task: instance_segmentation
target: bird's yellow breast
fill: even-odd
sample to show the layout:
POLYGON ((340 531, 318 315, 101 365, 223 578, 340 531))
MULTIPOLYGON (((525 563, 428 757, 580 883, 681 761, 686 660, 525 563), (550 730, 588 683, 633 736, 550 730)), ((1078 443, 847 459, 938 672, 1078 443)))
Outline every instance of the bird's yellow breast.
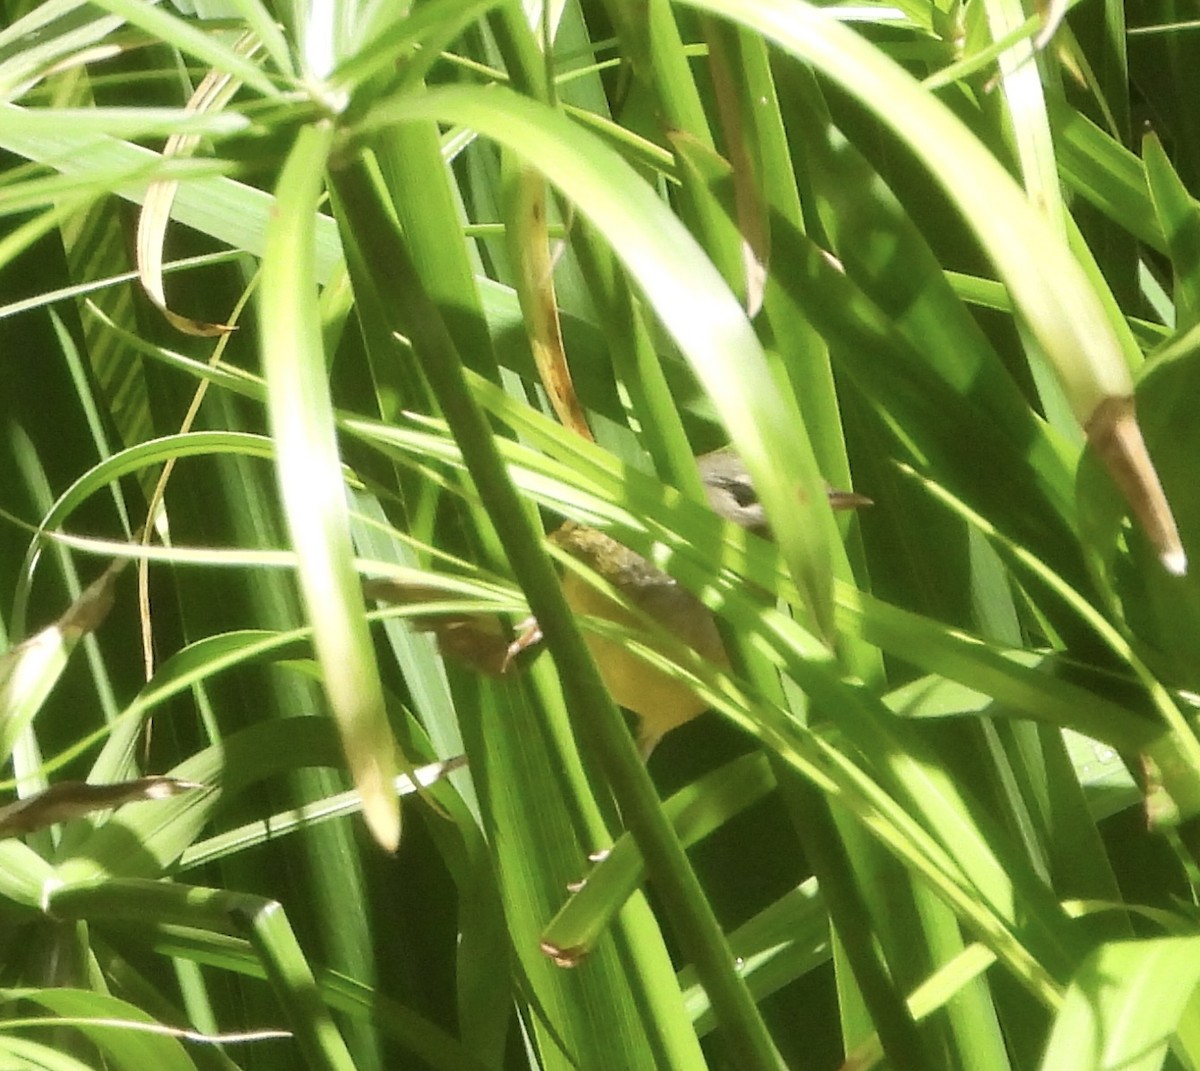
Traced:
MULTIPOLYGON (((665 629, 673 638, 695 649, 706 661, 724 666, 729 663, 711 613, 686 589, 623 546, 593 530, 580 530, 582 534, 556 533, 554 539, 609 579, 627 600, 665 629)), ((640 717, 638 740, 640 751, 646 756, 664 734, 702 713, 708 706, 685 684, 636 655, 625 642, 585 629, 585 639, 607 687, 616 702, 640 717)), ((579 615, 601 617, 628 628, 653 649, 662 650, 646 633, 638 616, 579 576, 568 572, 563 579, 564 594, 573 610, 579 615)))

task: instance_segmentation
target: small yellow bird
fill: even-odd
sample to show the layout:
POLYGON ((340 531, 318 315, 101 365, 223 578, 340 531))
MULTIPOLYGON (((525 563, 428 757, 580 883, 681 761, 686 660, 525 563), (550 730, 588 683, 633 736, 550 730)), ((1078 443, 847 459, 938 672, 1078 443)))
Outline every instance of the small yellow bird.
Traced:
MULTIPOLYGON (((549 540, 604 578, 630 604, 711 663, 724 667, 730 663, 711 611, 676 580, 610 536, 569 520, 550 535, 549 540)), ((639 717, 637 744, 645 760, 663 736, 706 710, 708 705, 683 683, 633 654, 623 642, 585 630, 584 637, 613 700, 639 717)), ((435 633, 442 653, 491 676, 506 672, 516 656, 541 638, 535 618, 523 623, 518 640, 509 644, 500 620, 479 614, 428 615, 421 626, 435 633)), ((742 461, 729 447, 701 456, 697 461, 710 505, 720 516, 756 533, 768 536, 765 515, 742 461)), ((564 596, 578 615, 603 617, 636 633, 642 625, 638 614, 570 570, 563 577, 564 596)), ((418 604, 446 597, 433 588, 401 584, 388 580, 367 580, 363 586, 366 596, 385 601, 418 604)), ((871 500, 861 495, 827 489, 834 509, 850 509, 871 504, 871 500)))
MULTIPOLYGON (((710 663, 724 667, 730 663, 712 614, 691 592, 636 553, 600 531, 568 521, 550 535, 550 540, 606 579, 636 609, 657 622, 710 663)), ((645 760, 665 734, 701 714, 708 705, 687 686, 634 654, 621 641, 586 630, 584 637, 604 681, 615 701, 638 716, 637 744, 645 760)), ((721 516, 759 534, 768 534, 764 512, 741 460, 729 447, 698 457, 698 464, 711 507, 721 516)), ((637 631, 638 615, 571 571, 563 577, 564 596, 576 614, 602 617, 637 631)), ((848 509, 871 504, 871 500, 858 494, 827 490, 834 509, 848 509)))

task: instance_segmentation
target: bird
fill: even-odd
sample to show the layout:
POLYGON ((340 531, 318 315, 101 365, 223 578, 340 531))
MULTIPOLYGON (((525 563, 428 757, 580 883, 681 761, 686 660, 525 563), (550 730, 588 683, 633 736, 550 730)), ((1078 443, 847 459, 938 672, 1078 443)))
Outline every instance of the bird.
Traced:
MULTIPOLYGON (((600 617, 636 632, 642 629, 641 614, 662 626, 676 640, 693 649, 707 663, 728 668, 728 655, 711 611, 679 582, 606 533, 574 521, 565 522, 549 536, 549 541, 598 574, 622 597, 623 604, 574 571, 566 571, 562 579, 564 596, 576 615, 600 617)), ((583 636, 612 699, 637 717, 636 741, 640 756, 646 762, 664 735, 708 710, 708 703, 686 684, 635 654, 623 640, 586 629, 583 636)), ((710 507, 721 516, 759 535, 769 536, 765 515, 743 462, 732 448, 726 447, 696 458, 710 507)), ((864 495, 826 488, 834 509, 851 509, 872 504, 864 495)), ((651 638, 646 646, 657 648, 651 638)))
MULTIPOLYGON (((645 634, 643 614, 710 663, 728 668, 728 655, 711 611, 683 585, 611 536, 591 526, 567 520, 548 536, 549 542, 600 575, 618 598, 571 570, 564 571, 562 583, 565 600, 577 616, 602 618, 632 632, 645 634)), ((583 636, 612 699, 637 717, 636 746, 645 762, 668 732, 702 714, 709 706, 687 684, 633 653, 626 642, 587 628, 583 636)), ((497 676, 508 673, 521 653, 537 644, 543 635, 534 617, 518 625, 516 640, 508 641, 503 624, 492 615, 467 613, 435 614, 424 615, 417 627, 434 633, 442 654, 486 675, 497 676)), ((743 462, 733 449, 727 446, 696 458, 709 506, 722 517, 758 535, 770 537, 765 514, 743 462)), ((364 593, 372 599, 414 605, 446 598, 435 588, 380 579, 364 581, 364 593)), ((869 497, 826 487, 832 508, 852 509, 872 504, 869 497)), ((661 650, 648 636, 646 646, 661 650)))

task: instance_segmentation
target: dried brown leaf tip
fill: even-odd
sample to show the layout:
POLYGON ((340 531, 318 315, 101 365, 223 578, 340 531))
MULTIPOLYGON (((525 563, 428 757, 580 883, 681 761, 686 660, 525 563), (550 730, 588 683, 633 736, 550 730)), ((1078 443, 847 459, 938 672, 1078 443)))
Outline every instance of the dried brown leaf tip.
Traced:
POLYGON ((120 559, 113 563, 81 593, 79 597, 59 620, 58 625, 64 635, 71 637, 85 635, 95 630, 107 616, 115 600, 115 582, 128 564, 128 560, 120 559))
POLYGON ((547 941, 542 941, 539 946, 541 951, 558 967, 570 969, 578 966, 586 956, 588 949, 572 948, 564 948, 547 941))
POLYGON ((1088 441, 1112 477, 1167 571, 1177 577, 1187 573, 1187 559, 1172 512, 1146 447, 1136 416, 1134 398, 1110 396, 1099 404, 1085 427, 1088 441))
POLYGON ((111 809, 133 802, 167 799, 187 791, 203 788, 202 784, 164 776, 149 776, 124 782, 108 784, 92 784, 80 781, 66 781, 55 784, 40 792, 0 808, 0 838, 28 833, 100 810, 111 809))
POLYGON ((588 441, 594 441, 584 410, 576 394, 566 355, 553 276, 555 259, 551 253, 548 228, 546 182, 534 169, 514 165, 506 190, 507 239, 509 251, 517 273, 516 288, 538 374, 555 413, 563 425, 588 441))

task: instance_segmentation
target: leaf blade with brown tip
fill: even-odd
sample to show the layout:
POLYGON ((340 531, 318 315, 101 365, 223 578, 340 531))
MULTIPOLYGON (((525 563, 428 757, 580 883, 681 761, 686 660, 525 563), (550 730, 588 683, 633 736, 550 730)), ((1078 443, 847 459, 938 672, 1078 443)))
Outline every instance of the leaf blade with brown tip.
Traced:
POLYGON ((91 784, 81 781, 58 782, 44 790, 0 808, 0 838, 28 833, 100 810, 113 809, 132 802, 163 799, 205 787, 200 783, 163 776, 148 776, 128 781, 110 784, 91 784))

